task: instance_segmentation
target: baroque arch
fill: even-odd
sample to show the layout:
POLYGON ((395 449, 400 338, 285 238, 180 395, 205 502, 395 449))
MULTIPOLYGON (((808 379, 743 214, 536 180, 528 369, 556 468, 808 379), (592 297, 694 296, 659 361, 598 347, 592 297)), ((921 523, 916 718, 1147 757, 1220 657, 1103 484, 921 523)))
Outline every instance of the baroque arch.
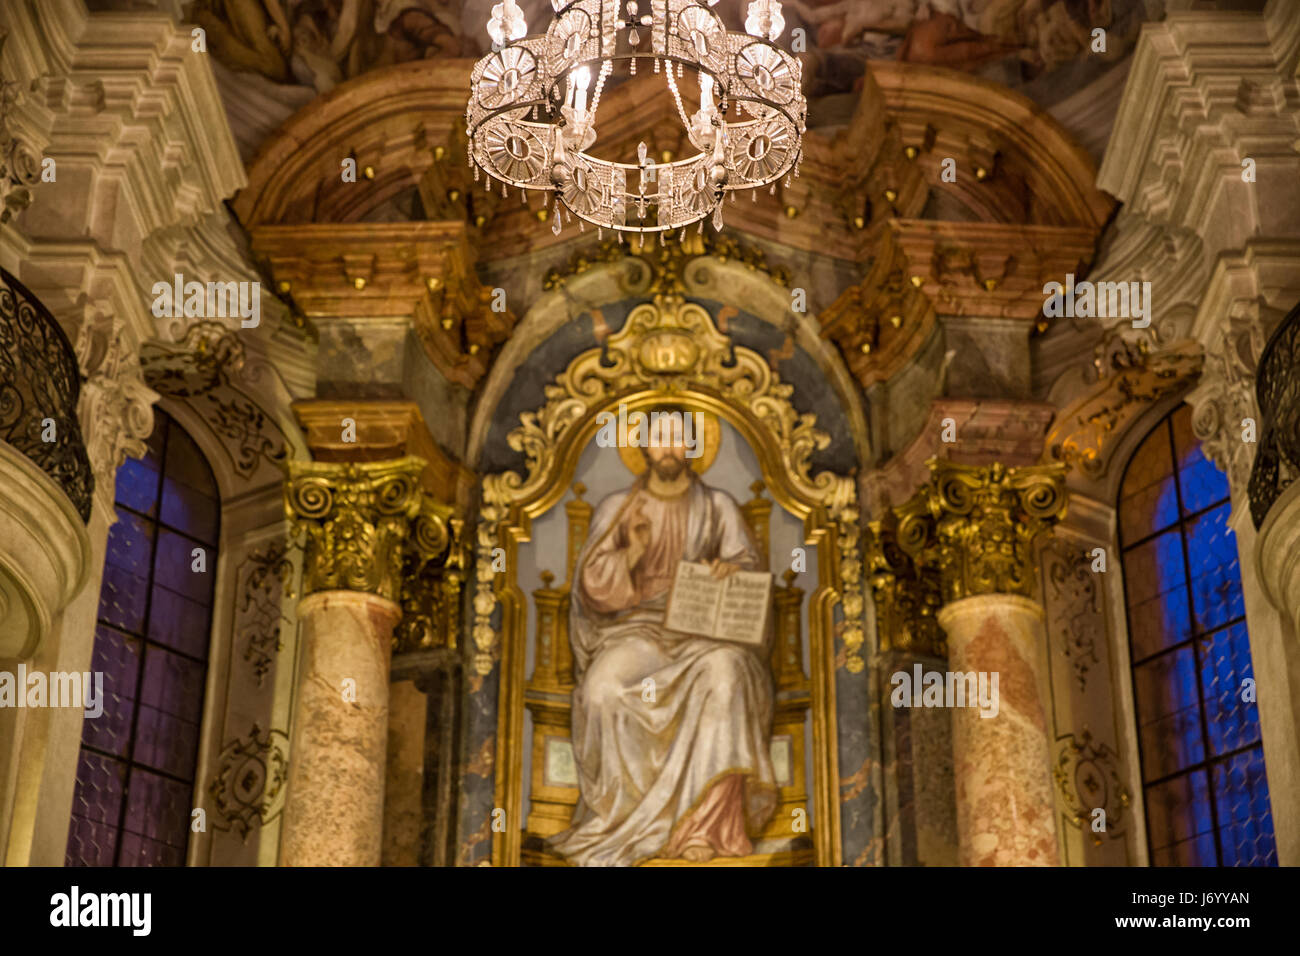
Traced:
MULTIPOLYGON (((508 821, 523 819, 523 700, 528 605, 515 571, 519 545, 530 540, 531 522, 557 504, 571 482, 580 452, 597 432, 597 414, 625 404, 632 410, 670 399, 714 413, 734 427, 756 453, 764 482, 778 504, 803 522, 804 542, 817 548, 818 580, 808 602, 812 699, 814 844, 817 864, 838 865, 844 855, 840 822, 839 765, 845 752, 837 732, 837 701, 865 686, 865 632, 856 484, 852 475, 812 470, 811 456, 832 441, 811 413, 798 413, 791 401, 792 389, 757 351, 737 344, 719 330, 708 311, 676 294, 662 294, 632 310, 623 328, 599 347, 579 353, 547 388, 543 407, 520 415, 520 425, 508 434, 509 446, 526 457, 523 473, 511 470, 484 475, 477 539, 477 588, 473 602, 469 750, 491 746, 489 730, 495 732, 491 802, 462 804, 464 831, 473 832, 485 809, 502 808, 508 821), (505 574, 494 572, 494 550, 505 551, 505 574), (477 737, 473 725, 476 714, 483 723, 477 737)), ((509 826, 492 834, 492 861, 496 866, 519 864, 521 829, 509 826)))

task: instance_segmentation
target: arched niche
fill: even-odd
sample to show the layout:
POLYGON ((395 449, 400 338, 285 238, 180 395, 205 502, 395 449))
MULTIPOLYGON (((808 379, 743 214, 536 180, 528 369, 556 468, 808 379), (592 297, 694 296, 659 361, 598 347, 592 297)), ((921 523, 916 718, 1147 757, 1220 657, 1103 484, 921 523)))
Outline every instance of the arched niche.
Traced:
POLYGON ((715 414, 733 428, 755 454, 764 485, 779 506, 802 521, 803 541, 816 550, 816 576, 808 600, 811 689, 813 838, 816 864, 829 865, 860 858, 871 839, 878 801, 870 780, 853 795, 863 806, 841 800, 839 767, 846 760, 854 770, 869 764, 874 738, 863 646, 866 626, 854 465, 857 447, 849 438, 851 410, 838 405, 824 413, 797 411, 793 388, 760 351, 740 343, 737 323, 725 335, 709 310, 676 294, 658 294, 652 303, 607 305, 600 314, 559 324, 549 337, 532 336, 526 356, 511 362, 510 388, 499 395, 492 416, 482 403, 471 440, 483 480, 477 539, 477 579, 469 641, 465 744, 467 759, 460 806, 459 863, 519 864, 523 814, 524 694, 528 604, 517 574, 519 547, 531 540, 532 521, 555 507, 569 488, 581 454, 597 432, 599 413, 641 409, 666 400, 715 414), (816 462, 837 441, 841 471, 816 462), (593 326, 602 320, 620 329, 596 341, 593 326), (504 810, 505 828, 493 827, 492 811, 504 810))

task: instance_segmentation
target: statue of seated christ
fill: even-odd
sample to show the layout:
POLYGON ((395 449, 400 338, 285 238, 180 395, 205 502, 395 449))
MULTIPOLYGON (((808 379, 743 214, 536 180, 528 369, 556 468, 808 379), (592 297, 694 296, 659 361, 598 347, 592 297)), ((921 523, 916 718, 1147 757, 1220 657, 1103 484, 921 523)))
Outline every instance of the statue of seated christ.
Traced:
POLYGON ((666 603, 679 561, 703 562, 718 579, 742 570, 762 570, 762 560, 737 503, 727 492, 706 485, 688 466, 680 419, 667 418, 643 449, 648 468, 628 489, 611 494, 599 504, 577 565, 569 618, 576 682, 572 700, 572 738, 581 794, 570 829, 549 839, 549 846, 573 864, 588 866, 633 865, 655 857, 703 862, 718 856, 742 857, 754 851, 750 839, 769 820, 778 799, 769 746, 774 699, 767 647, 756 647, 665 629, 666 603))

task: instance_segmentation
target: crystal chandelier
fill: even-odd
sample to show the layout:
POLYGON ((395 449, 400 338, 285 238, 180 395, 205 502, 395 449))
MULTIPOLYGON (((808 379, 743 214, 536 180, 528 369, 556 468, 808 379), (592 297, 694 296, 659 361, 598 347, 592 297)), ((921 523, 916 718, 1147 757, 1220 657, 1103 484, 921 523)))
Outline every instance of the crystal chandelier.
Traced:
POLYGON ((785 25, 778 0, 753 0, 748 6, 744 33, 728 31, 710 7, 718 0, 550 0, 556 13, 544 34, 528 36, 523 11, 511 0, 494 5, 487 27, 494 49, 474 66, 467 116, 471 165, 488 173, 486 189, 499 179, 504 196, 508 185, 554 195, 552 231, 560 234, 562 211, 584 223, 628 233, 662 233, 713 217, 713 226, 721 230, 724 193, 772 185, 792 171, 797 175, 806 116, 799 61, 774 45, 785 25), (589 152, 596 140, 595 116, 605 84, 618 62, 625 61, 630 76, 644 60, 653 60, 653 71, 663 76, 696 155, 678 161, 654 162, 641 142, 636 163, 618 163, 595 157, 589 152), (688 117, 678 86, 687 67, 696 71, 700 108, 688 117))

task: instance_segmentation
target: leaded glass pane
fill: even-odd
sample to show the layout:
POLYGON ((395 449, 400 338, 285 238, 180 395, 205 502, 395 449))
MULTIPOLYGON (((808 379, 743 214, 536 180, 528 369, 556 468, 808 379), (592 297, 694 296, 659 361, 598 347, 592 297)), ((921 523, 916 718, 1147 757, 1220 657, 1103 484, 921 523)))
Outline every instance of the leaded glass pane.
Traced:
POLYGON ((1184 404, 1156 427, 1140 446, 1122 480, 1118 505, 1133 682, 1151 863, 1155 865, 1276 865, 1277 861, 1258 719, 1236 539, 1228 524, 1231 510, 1227 480, 1205 457, 1192 432, 1190 409, 1184 404))
POLYGON ((66 854, 68 865, 184 865, 206 679, 219 527, 217 484, 194 442, 164 413, 157 410, 145 460, 125 462, 117 474, 118 520, 110 531, 91 671, 104 674, 104 713, 86 718, 66 854), (203 549, 203 569, 195 570, 195 548, 203 549))
POLYGON ((1240 584, 1240 574, 1235 535, 1227 526, 1231 504, 1225 502, 1184 525, 1195 622, 1198 631, 1207 631, 1244 616, 1244 601, 1240 584))

